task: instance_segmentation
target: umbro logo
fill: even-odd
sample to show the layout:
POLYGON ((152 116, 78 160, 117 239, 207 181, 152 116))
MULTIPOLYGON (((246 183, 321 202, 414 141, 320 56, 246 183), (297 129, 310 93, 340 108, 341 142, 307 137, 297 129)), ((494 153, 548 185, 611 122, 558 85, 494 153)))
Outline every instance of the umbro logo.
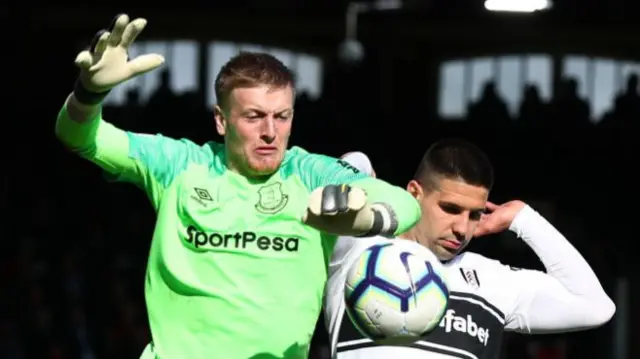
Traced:
POLYGON ((208 191, 208 190, 196 187, 194 187, 195 196, 194 194, 190 197, 201 205, 205 207, 207 207, 208 203, 210 203, 215 202, 213 198, 208 191))
POLYGON ((213 199, 207 190, 195 187, 194 190, 195 191, 197 196, 202 200, 209 201, 213 201, 213 199))

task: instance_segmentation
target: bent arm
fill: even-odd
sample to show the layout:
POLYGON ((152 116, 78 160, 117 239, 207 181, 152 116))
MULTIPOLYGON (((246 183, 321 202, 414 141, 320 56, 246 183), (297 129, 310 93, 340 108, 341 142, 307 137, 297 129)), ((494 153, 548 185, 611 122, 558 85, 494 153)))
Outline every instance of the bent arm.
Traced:
POLYGON ((395 217, 395 221, 397 221, 397 228, 392 236, 396 236, 407 231, 417 223, 421 215, 421 210, 419 204, 413 196, 401 187, 395 186, 381 180, 370 177, 354 180, 350 185, 361 188, 367 193, 367 197, 370 203, 376 205, 382 205, 386 207, 390 210, 390 214, 395 217))
POLYGON ((615 305, 603 289, 596 275, 586 261, 561 233, 533 209, 527 206, 518 214, 511 227, 532 249, 538 256, 548 272, 546 273, 530 270, 510 270, 511 281, 519 288, 515 308, 512 314, 507 318, 506 329, 532 334, 577 331, 597 327, 609 321, 615 313, 615 305))
POLYGON ((367 194, 368 200, 372 207, 383 206, 386 210, 377 212, 384 217, 380 223, 385 223, 388 228, 394 232, 389 235, 395 236, 406 231, 416 224, 421 215, 420 207, 417 201, 405 190, 381 180, 371 177, 370 171, 362 171, 357 164, 353 165, 349 161, 320 155, 306 155, 301 166, 309 188, 312 190, 321 186, 342 184, 346 184, 363 189, 367 194))
POLYGON ((398 219, 398 227, 394 236, 405 232, 415 225, 421 215, 418 203, 408 192, 399 187, 391 185, 383 181, 370 180, 376 177, 372 164, 367 155, 361 152, 349 152, 341 157, 341 159, 360 171, 365 173, 373 178, 368 178, 355 180, 354 185, 359 186, 367 192, 369 200, 373 203, 382 203, 388 206, 398 219))

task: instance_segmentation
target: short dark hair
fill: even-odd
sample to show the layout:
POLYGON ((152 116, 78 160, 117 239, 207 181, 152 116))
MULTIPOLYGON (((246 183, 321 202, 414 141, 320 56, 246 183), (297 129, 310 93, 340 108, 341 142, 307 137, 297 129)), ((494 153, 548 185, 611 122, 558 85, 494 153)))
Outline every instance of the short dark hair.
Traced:
POLYGON ((420 163, 414 176, 414 180, 418 181, 423 186, 429 188, 437 188, 438 183, 438 179, 444 178, 463 181, 468 184, 483 187, 489 190, 493 187, 494 181, 494 171, 493 166, 485 153, 477 146, 465 140, 456 138, 439 140, 435 143, 427 150, 420 163))
POLYGON ((240 52, 226 63, 222 68, 218 74, 215 81, 215 93, 220 107, 226 106, 229 94, 236 88, 247 88, 265 85, 277 88, 281 88, 294 85, 294 74, 290 69, 274 56, 267 53, 257 52, 240 52))

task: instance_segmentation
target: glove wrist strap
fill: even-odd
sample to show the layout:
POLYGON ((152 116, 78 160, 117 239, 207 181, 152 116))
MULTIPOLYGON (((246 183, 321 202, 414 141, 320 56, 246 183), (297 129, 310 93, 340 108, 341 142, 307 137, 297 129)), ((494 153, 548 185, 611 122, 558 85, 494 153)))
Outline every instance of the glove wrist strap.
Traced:
POLYGON ((96 105, 101 103, 106 97, 109 94, 110 90, 103 92, 98 93, 87 90, 80 80, 79 78, 75 83, 74 90, 74 96, 77 101, 82 104, 87 105, 96 105))
POLYGON ((397 217, 392 208, 387 203, 374 203, 371 207, 374 217, 371 230, 362 236, 365 237, 380 235, 387 237, 393 237, 399 225, 397 217))

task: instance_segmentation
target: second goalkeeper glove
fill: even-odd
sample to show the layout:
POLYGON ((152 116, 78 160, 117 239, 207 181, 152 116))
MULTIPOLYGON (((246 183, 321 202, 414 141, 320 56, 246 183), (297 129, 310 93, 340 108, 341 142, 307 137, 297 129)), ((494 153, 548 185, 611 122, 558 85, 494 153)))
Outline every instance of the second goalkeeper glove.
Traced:
POLYGON ((392 237, 397 229, 398 222, 394 212, 387 204, 381 203, 368 204, 365 190, 347 185, 329 185, 316 189, 311 193, 307 210, 303 217, 303 222, 323 232, 345 236, 369 236, 380 235, 392 237))
POLYGON ((164 57, 158 54, 146 54, 129 61, 127 52, 129 47, 147 24, 147 20, 140 18, 130 21, 129 16, 122 14, 115 18, 110 29, 101 31, 96 34, 89 49, 81 52, 77 55, 75 63, 82 70, 74 90, 74 96, 81 104, 92 105, 101 103, 112 88, 138 75, 151 71, 164 63, 164 57))

